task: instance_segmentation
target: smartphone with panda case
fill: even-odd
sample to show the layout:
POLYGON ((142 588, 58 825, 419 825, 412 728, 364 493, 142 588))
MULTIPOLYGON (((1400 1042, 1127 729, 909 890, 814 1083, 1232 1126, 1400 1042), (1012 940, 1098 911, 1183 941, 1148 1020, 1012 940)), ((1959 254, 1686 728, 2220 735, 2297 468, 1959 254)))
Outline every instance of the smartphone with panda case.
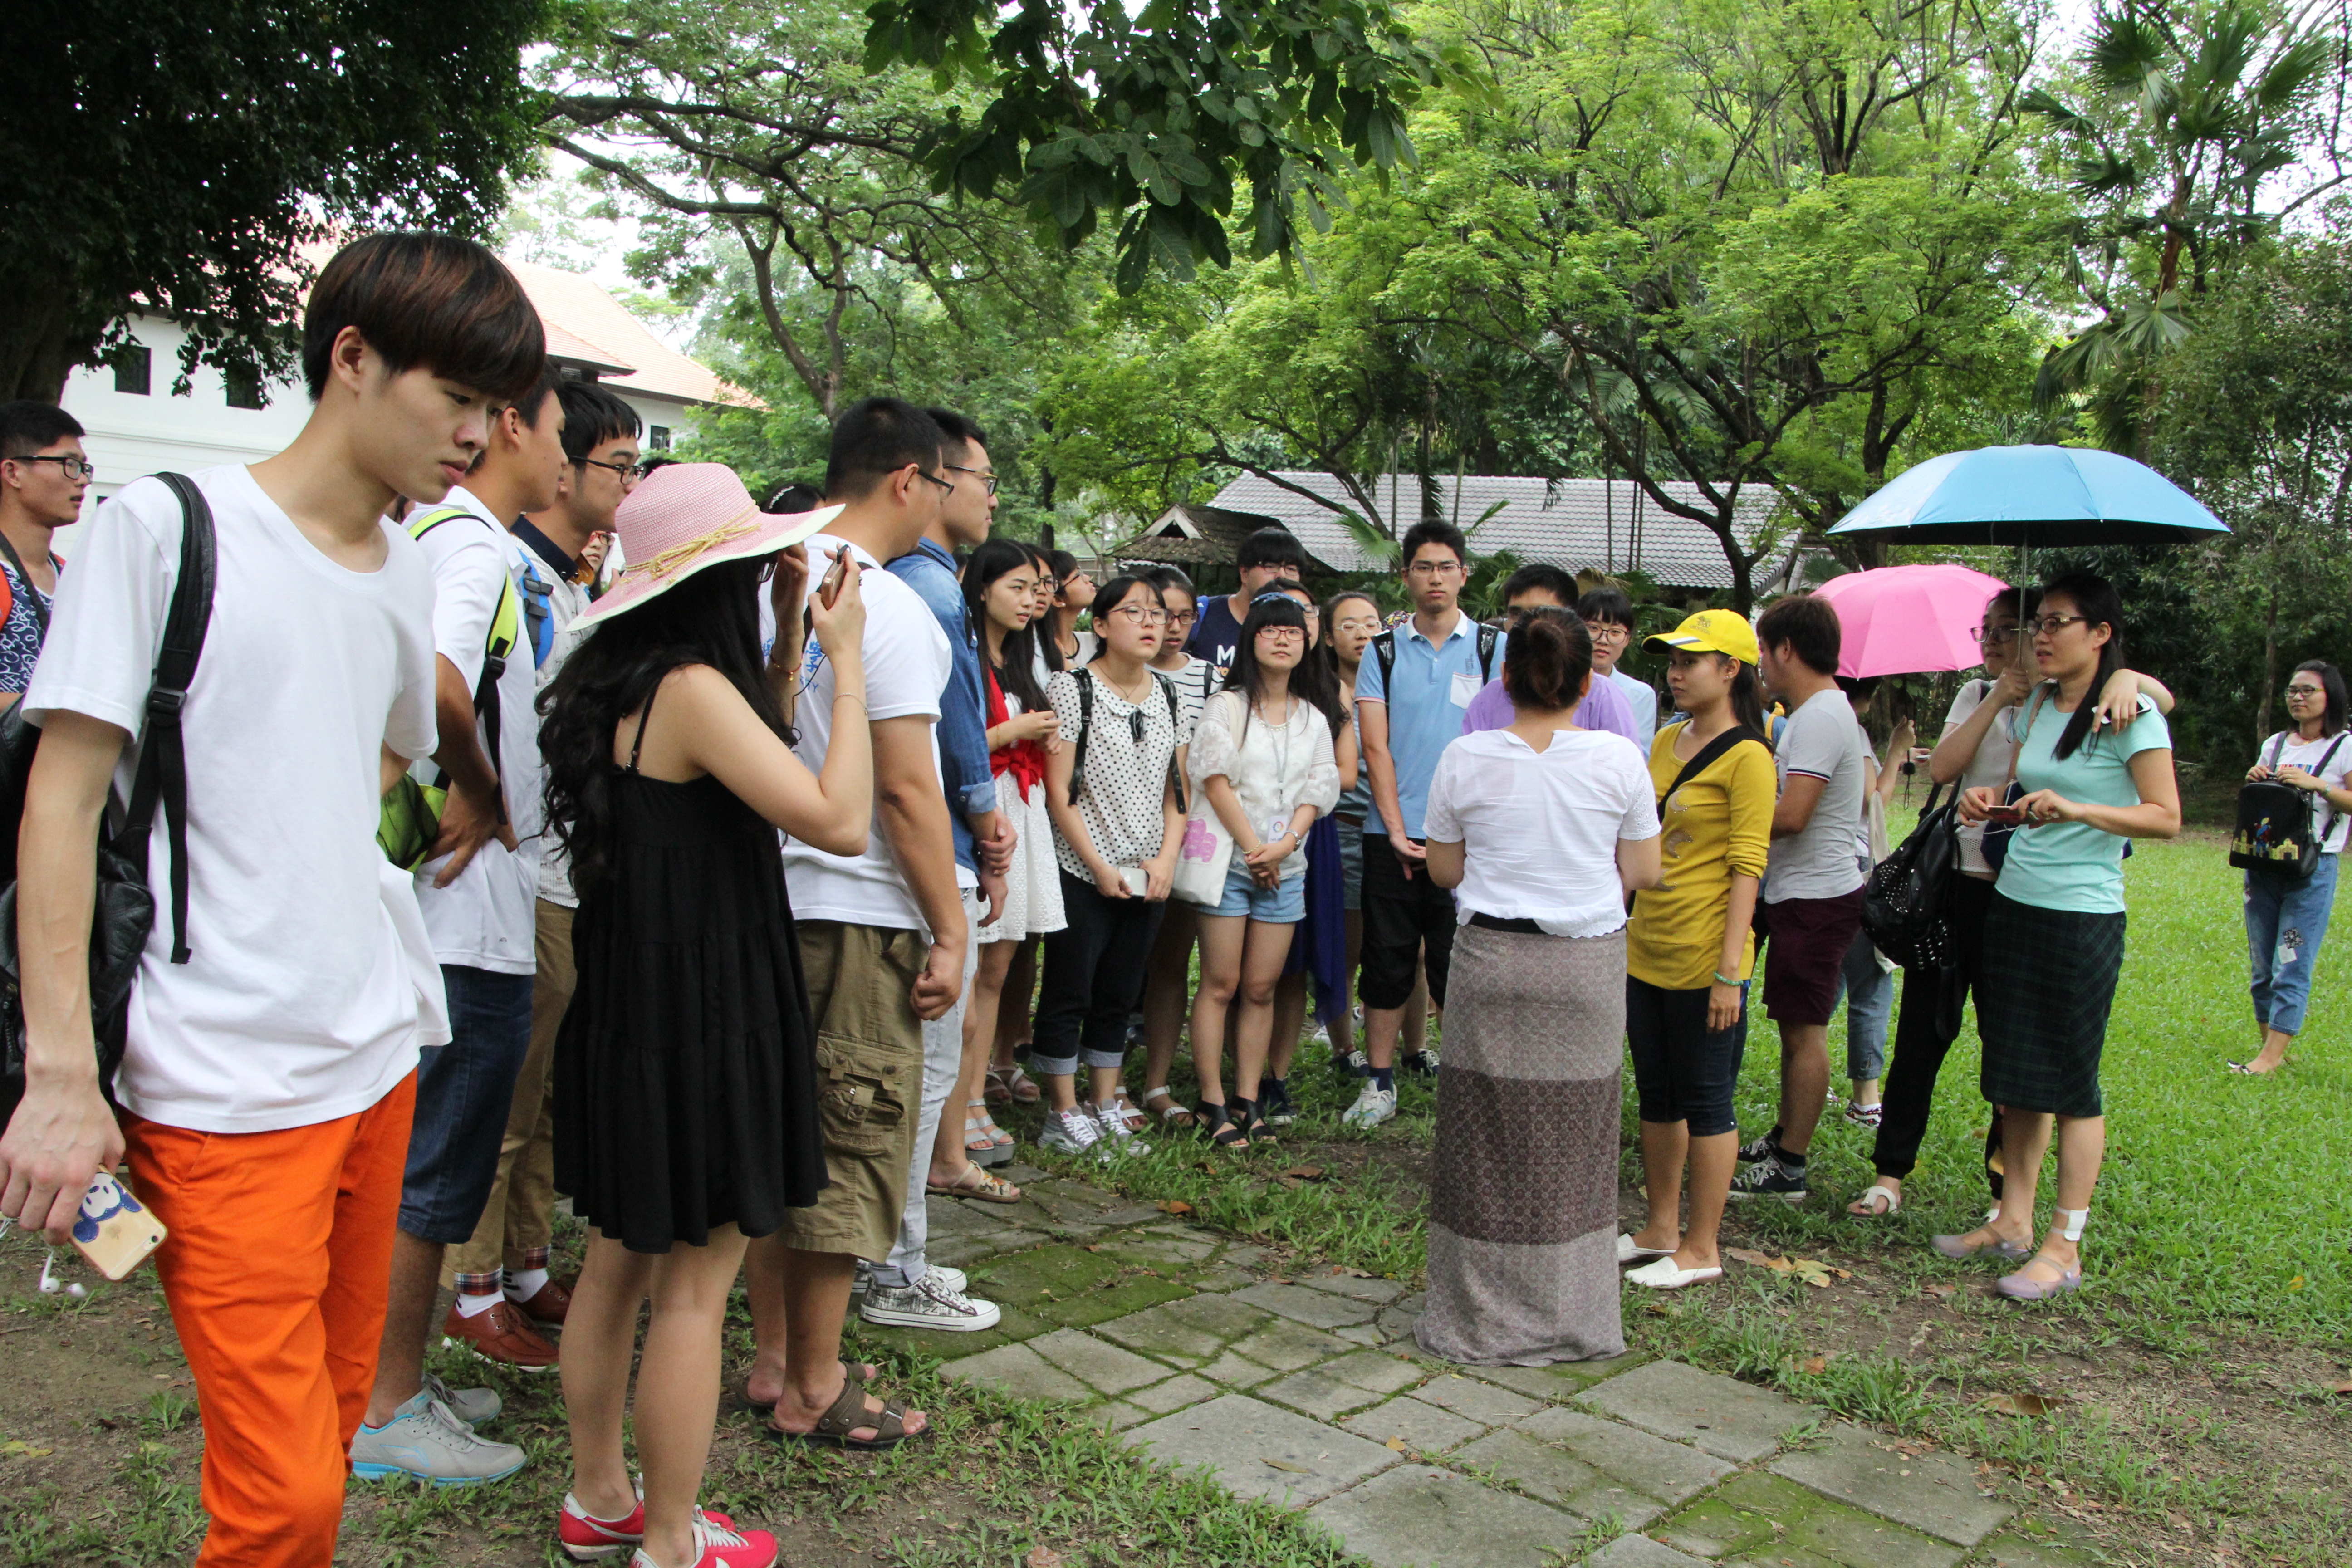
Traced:
POLYGON ((168 1234, 164 1226, 110 1173, 100 1172, 84 1194, 71 1231, 72 1243, 91 1266, 111 1282, 126 1278, 161 1245, 168 1234))

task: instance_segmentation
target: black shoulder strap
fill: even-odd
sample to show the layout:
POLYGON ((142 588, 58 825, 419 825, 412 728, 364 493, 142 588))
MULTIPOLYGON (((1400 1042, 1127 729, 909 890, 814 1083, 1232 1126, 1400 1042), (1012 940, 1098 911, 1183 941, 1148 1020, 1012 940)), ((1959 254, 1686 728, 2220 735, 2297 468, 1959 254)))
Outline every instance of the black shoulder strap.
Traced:
POLYGON ((1078 691, 1080 723, 1080 732, 1076 742, 1070 797, 1074 805, 1086 784, 1085 765, 1094 709, 1094 696, 1091 673, 1081 667, 1072 674, 1078 691))
MULTIPOLYGON (((1178 748, 1181 749, 1181 705, 1173 679, 1154 669, 1151 674, 1160 687, 1168 707, 1172 738, 1176 740, 1178 748)), ((1181 771, 1178 765, 1172 750, 1169 770, 1173 785, 1177 806, 1180 812, 1189 812, 1187 795, 1181 771)))
POLYGON ((215 542, 213 518, 205 498, 192 480, 174 472, 156 476, 177 495, 183 512, 182 558, 147 704, 145 728, 129 808, 115 847, 135 865, 146 866, 146 841, 160 800, 165 816, 172 857, 173 963, 186 964, 191 955, 187 935, 188 881, 186 772, 180 716, 206 635, 215 586, 215 542))
MULTIPOLYGON (((2288 731, 2280 731, 2273 737, 2273 756, 2270 766, 2273 771, 2279 766, 2288 731)), ((2333 754, 2332 747, 2329 754, 2333 754)))
POLYGON ((1476 649, 1480 671, 1480 681, 1482 688, 1492 679, 1492 661, 1499 638, 1498 629, 1490 624, 1481 623, 1476 633, 1476 649))
POLYGON ((1683 765, 1668 787, 1657 799, 1662 811, 1666 801, 1688 781, 1703 772, 1737 745, 1744 742, 1754 742, 1769 751, 1769 744, 1757 731, 1744 726, 1735 725, 1714 737, 1683 765))
POLYGON ((1378 633, 1372 640, 1372 649, 1381 676, 1382 700, 1388 700, 1395 656, 1395 631, 1391 629, 1378 633))
POLYGON ((24 587, 38 626, 41 637, 45 639, 49 627, 49 610, 45 606, 22 559, 4 533, 0 533, 0 558, 4 558, 24 587))

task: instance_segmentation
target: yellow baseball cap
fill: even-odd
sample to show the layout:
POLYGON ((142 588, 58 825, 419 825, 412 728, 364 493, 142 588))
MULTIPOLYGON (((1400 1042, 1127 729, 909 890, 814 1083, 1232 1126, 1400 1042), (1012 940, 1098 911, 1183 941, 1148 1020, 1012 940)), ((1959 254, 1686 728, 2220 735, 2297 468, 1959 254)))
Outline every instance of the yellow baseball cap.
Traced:
POLYGON ((1646 639, 1646 643, 1668 647, 1717 652, 1754 667, 1759 661, 1759 649, 1755 632, 1746 618, 1730 610, 1717 609, 1698 612, 1686 618, 1673 632, 1654 635, 1646 639))

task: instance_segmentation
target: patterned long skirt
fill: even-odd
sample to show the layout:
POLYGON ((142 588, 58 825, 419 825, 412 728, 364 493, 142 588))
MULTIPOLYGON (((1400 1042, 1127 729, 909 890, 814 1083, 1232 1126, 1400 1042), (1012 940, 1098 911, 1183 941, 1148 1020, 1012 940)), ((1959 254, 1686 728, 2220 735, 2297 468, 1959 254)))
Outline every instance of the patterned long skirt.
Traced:
POLYGON ((1532 1365, 1613 1355, 1623 1352, 1615 1248, 1621 1058, 1625 1003, 1624 933, 1573 940, 1464 926, 1456 935, 1445 1020, 1431 1205, 1427 1303, 1415 1339, 1430 1353, 1464 1363, 1532 1365))

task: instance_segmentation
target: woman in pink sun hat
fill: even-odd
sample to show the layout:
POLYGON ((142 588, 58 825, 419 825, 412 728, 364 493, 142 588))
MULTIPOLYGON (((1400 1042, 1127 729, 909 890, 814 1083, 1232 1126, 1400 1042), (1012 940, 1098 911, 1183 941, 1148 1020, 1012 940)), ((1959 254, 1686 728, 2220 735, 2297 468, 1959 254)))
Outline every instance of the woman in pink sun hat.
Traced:
POLYGON ((835 738, 820 776, 793 755, 788 725, 808 563, 799 544, 834 513, 763 514, 726 466, 688 463, 657 469, 620 505, 615 527, 629 566, 614 587, 573 624, 593 628, 542 698, 550 826, 568 851, 581 900, 573 933, 580 982, 555 1045, 555 1182, 592 1228, 567 1325, 562 1373, 574 1452, 572 1485, 558 1516, 559 1544, 576 1559, 633 1552, 635 1568, 766 1568, 776 1557, 774 1538, 696 1507, 719 1399, 723 1308, 749 1238, 775 1232, 786 1207, 810 1204, 824 1183, 814 1047, 776 830, 839 854, 864 847, 873 807, 872 756, 864 719, 863 605, 856 563, 840 562, 837 585, 808 600, 810 627, 836 669, 835 738), (653 1303, 634 1406, 643 1493, 634 1489, 621 1436, 639 1302, 653 1303), (775 656, 762 663, 757 601, 763 584, 782 614, 775 656))

